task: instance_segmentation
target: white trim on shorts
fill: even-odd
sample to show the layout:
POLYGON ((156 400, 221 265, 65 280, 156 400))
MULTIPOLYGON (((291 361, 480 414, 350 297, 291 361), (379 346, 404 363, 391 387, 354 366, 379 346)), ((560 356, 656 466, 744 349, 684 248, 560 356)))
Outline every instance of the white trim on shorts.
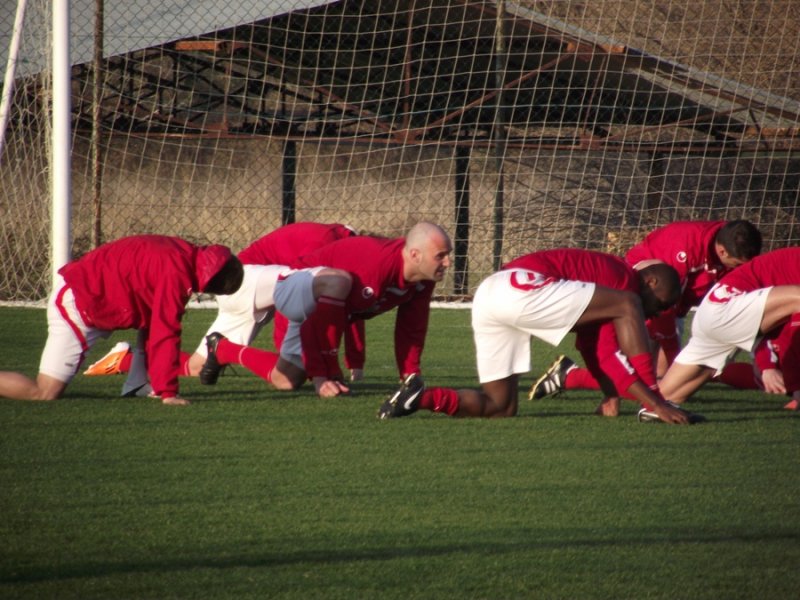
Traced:
POLYGON ((64 383, 69 383, 77 373, 89 349, 100 339, 109 337, 111 332, 87 326, 75 304, 74 295, 61 276, 57 275, 54 285, 54 289, 48 300, 47 307, 48 337, 40 359, 39 372, 64 383), (60 304, 66 313, 66 318, 55 302, 61 293, 60 304))
POLYGON ((724 302, 713 301, 719 294, 711 296, 719 289, 725 289, 718 284, 711 289, 698 308, 693 318, 691 336, 687 344, 676 357, 675 361, 683 364, 700 365, 715 369, 716 375, 720 373, 730 356, 737 348, 749 352, 755 348, 760 334, 760 326, 769 292, 773 287, 761 288, 750 292, 727 295, 724 302))
POLYGON ((480 384, 503 379, 513 374, 524 373, 530 371, 530 357, 531 335, 555 346, 560 343, 585 311, 593 296, 596 285, 591 282, 555 279, 525 269, 512 269, 494 273, 482 281, 474 296, 472 311, 472 325, 476 351, 477 367, 480 384))

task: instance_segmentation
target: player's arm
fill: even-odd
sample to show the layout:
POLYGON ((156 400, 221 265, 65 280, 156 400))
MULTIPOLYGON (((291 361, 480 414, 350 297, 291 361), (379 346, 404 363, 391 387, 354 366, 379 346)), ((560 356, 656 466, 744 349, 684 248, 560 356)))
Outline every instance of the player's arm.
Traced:
POLYGON ((412 373, 421 373, 421 359, 428 327, 430 312, 430 302, 433 289, 433 285, 426 285, 425 289, 417 292, 411 300, 398 306, 394 334, 396 363, 401 378, 412 373))
POLYGON ((180 276, 165 274, 153 294, 153 304, 147 344, 148 372, 154 394, 161 397, 163 404, 188 404, 187 400, 180 398, 178 381, 181 338, 181 323, 187 299, 182 291, 191 287, 190 282, 184 282, 180 276))
POLYGON ((344 332, 345 354, 345 363, 351 374, 350 381, 357 381, 363 379, 364 368, 366 356, 366 347, 365 322, 361 319, 350 320, 344 332))
POLYGON ((613 383, 616 389, 624 391, 626 395, 636 401, 643 407, 653 409, 662 421, 675 424, 689 424, 689 415, 684 411, 667 403, 661 396, 657 389, 652 389, 641 380, 629 362, 627 357, 622 353, 616 340, 615 330, 612 324, 607 322, 600 326, 598 332, 597 351, 598 361, 601 369, 613 383))
POLYGON ((762 385, 765 392, 775 394, 785 394, 787 391, 785 384, 783 373, 779 367, 778 360, 777 350, 774 339, 763 338, 756 347, 753 358, 757 370, 760 374, 762 385))

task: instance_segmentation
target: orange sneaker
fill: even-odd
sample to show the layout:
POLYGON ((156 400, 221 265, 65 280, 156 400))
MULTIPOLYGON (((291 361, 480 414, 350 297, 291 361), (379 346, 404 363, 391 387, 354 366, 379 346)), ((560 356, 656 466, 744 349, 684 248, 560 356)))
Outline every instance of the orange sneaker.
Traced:
POLYGON ((800 410, 800 402, 797 400, 792 400, 783 406, 784 409, 789 410, 796 411, 800 410))
POLYGON ((111 375, 121 373, 120 367, 123 360, 130 351, 130 345, 126 342, 118 342, 108 353, 99 360, 91 365, 84 371, 84 375, 90 376, 111 375))

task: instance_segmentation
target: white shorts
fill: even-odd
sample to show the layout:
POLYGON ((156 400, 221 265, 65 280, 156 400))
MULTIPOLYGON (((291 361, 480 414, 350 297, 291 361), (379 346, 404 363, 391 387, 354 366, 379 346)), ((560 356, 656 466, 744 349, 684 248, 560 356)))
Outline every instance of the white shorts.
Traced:
POLYGON ((69 383, 78 371, 88 351, 99 339, 109 337, 111 332, 87 326, 81 316, 75 304, 73 292, 65 283, 62 277, 58 275, 55 282, 54 290, 47 302, 48 337, 40 361, 39 372, 54 378, 64 383, 69 383))
POLYGON ((751 292, 726 295, 724 302, 712 300, 720 295, 713 293, 720 288, 719 284, 712 288, 697 310, 693 319, 691 336, 686 346, 675 359, 678 363, 705 366, 715 369, 718 375, 725 365, 729 356, 738 348, 749 352, 753 350, 758 340, 760 326, 769 292, 773 288, 762 288, 751 292))
POLYGON ((314 267, 291 272, 288 276, 280 279, 275 290, 275 301, 276 309, 284 315, 289 321, 286 334, 281 344, 280 357, 304 370, 305 366, 302 359, 302 348, 300 330, 302 323, 315 309, 317 304, 313 290, 314 275, 326 267, 314 267))
POLYGON ((476 349, 477 367, 480 383, 503 379, 513 374, 524 373, 530 371, 530 355, 531 335, 557 347, 585 311, 594 293, 595 284, 590 282, 551 279, 532 271, 515 269, 500 271, 489 276, 479 286, 474 297, 472 311, 472 325, 476 349))
MULTIPOLYGON (((244 277, 240 288, 234 294, 217 296, 218 314, 207 333, 219 332, 232 342, 242 345, 250 345, 262 327, 270 322, 275 306, 274 293, 276 284, 280 276, 293 272, 289 267, 281 265, 244 265, 244 277)), ((195 352, 203 356, 208 355, 204 337, 195 352)))

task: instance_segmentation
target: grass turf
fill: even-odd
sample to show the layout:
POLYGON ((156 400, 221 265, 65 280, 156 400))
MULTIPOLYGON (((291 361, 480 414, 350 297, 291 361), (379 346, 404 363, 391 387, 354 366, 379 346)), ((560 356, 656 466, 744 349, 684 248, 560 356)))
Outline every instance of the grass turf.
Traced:
MULTIPOLYGON (((276 393, 241 368, 211 389, 184 379, 181 392, 195 403, 189 407, 166 407, 153 400, 118 398, 122 377, 77 377, 62 400, 52 403, 0 401, 0 598, 14 598, 796 598, 800 583, 800 520, 797 415, 782 410, 783 399, 709 384, 690 405, 710 421, 690 428, 636 423, 634 406, 627 402, 617 420, 592 416, 598 397, 595 392, 573 392, 535 403, 523 401, 519 418, 502 420, 457 420, 425 412, 390 422, 377 421, 374 411, 396 384, 392 347, 393 314, 369 322, 367 378, 350 398, 321 400, 310 392, 276 393)), ((471 386, 476 382, 468 311, 434 310, 423 366, 428 385, 471 386)), ((35 373, 46 332, 43 310, 2 308, 0 312, 0 368, 35 373)), ((192 310, 185 319, 186 350, 201 337, 214 312, 192 310)), ((534 341, 534 367, 525 384, 548 365, 558 351, 534 341)), ((86 363, 100 357, 118 339, 134 340, 132 332, 121 332, 94 348, 86 363)), ((258 342, 268 346, 268 330, 258 342)))

